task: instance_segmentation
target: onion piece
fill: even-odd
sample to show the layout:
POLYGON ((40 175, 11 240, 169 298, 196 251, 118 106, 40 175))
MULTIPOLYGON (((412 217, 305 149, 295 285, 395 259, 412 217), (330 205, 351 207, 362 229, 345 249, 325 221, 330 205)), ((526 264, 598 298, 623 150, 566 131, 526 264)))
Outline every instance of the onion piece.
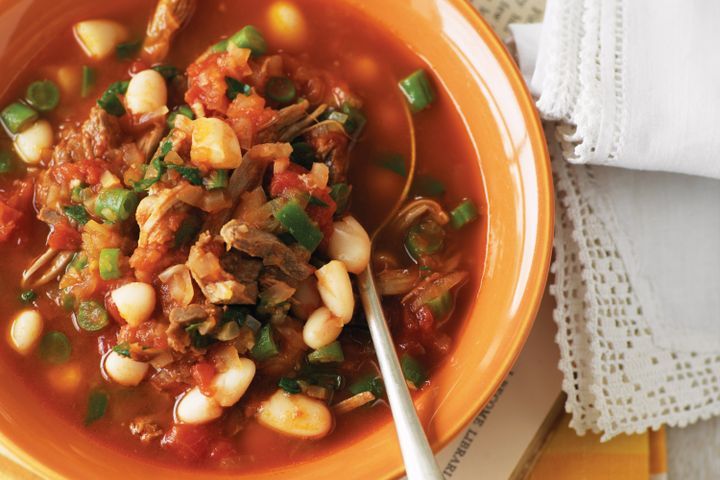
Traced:
POLYGON ((402 299, 403 305, 409 306, 410 310, 414 312, 433 299, 437 298, 457 285, 465 281, 469 273, 462 271, 458 271, 443 275, 436 273, 430 276, 426 279, 402 299))
POLYGON ((380 295, 385 296, 406 294, 412 290, 419 277, 417 269, 388 269, 377 274, 377 287, 380 295))

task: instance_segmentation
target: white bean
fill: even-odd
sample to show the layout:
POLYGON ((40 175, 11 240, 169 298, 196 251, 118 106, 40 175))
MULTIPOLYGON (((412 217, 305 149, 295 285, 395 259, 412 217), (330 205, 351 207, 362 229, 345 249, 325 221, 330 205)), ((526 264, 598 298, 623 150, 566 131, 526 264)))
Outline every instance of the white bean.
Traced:
POLYGON ((10 333, 10 339, 12 348, 22 355, 25 355, 31 352, 37 343, 42 333, 44 324, 43 318, 38 311, 33 309, 20 312, 15 318, 12 323, 10 333))
POLYGON ((156 70, 148 69, 138 73, 130 80, 125 97, 126 103, 131 113, 138 114, 156 112, 167 104, 167 88, 164 78, 156 70))
POLYGON ((342 261, 345 265, 348 271, 359 275, 367 266, 370 260, 371 248, 371 244, 370 239, 367 233, 360 223, 353 217, 349 215, 341 220, 333 223, 333 234, 330 238, 328 248, 328 252, 331 258, 342 261))
POLYGON ((269 34, 272 36, 274 41, 284 47, 297 49, 301 48, 307 37, 307 28, 305 20, 301 11, 294 3, 287 1, 276 1, 268 8, 268 16, 269 34))
POLYGON ((341 319, 344 324, 348 323, 352 317, 354 309, 354 298, 350 278, 345 264, 337 260, 332 260, 321 268, 316 271, 315 274, 318 280, 318 290, 325 306, 337 317, 341 319))
POLYGON ((25 163, 33 165, 38 163, 42 158, 43 151, 52 147, 53 141, 53 130, 49 122, 45 120, 38 120, 31 126, 14 136, 14 146, 17 153, 25 163))
POLYGON ((102 59, 113 53, 116 46, 128 38, 128 31, 124 26, 115 21, 100 19, 95 20, 89 20, 80 22, 74 25, 74 33, 80 45, 88 56, 95 59, 102 59))
POLYGON ((252 381, 254 377, 256 369, 254 362, 246 358, 240 358, 237 365, 233 366, 226 371, 218 374, 213 378, 211 385, 215 390, 214 398, 222 407, 228 407, 237 403, 244 394, 252 381))
POLYGON ((303 339, 306 345, 314 349, 318 349, 330 344, 337 339, 341 332, 344 324, 342 320, 332 314, 330 310, 326 307, 321 307, 312 313, 305 324, 303 330, 303 339))
POLYGON ((233 169, 238 167, 242 161, 241 151, 238 139, 235 133, 229 125, 220 119, 207 117, 209 118, 198 118, 193 121, 192 143, 190 155, 192 163, 198 166, 225 169, 233 169))
POLYGON ((207 423, 218 418, 222 415, 223 409, 214 399, 204 395, 198 387, 194 387, 182 395, 176 402, 174 414, 175 419, 178 423, 193 424, 202 424, 207 423))
POLYGON ((142 382, 149 368, 149 364, 144 362, 137 361, 111 350, 104 358, 103 368, 108 378, 123 386, 136 386, 142 382))
POLYGON ((147 283, 139 282, 133 282, 123 285, 111 292, 111 297, 121 317, 131 326, 136 327, 150 318, 155 308, 156 302, 156 293, 153 287, 147 283))
POLYGON ((278 432, 293 437, 309 439, 318 439, 328 434, 333 427, 333 417, 329 409, 324 402, 310 398, 302 394, 290 394, 281 390, 280 389, 261 405, 257 418, 260 424, 278 432))

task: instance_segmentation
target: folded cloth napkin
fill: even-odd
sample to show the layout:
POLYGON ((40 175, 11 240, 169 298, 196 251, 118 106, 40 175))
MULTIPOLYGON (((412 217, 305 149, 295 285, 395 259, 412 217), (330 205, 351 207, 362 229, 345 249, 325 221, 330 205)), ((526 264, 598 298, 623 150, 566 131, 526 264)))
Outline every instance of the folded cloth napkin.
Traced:
POLYGON ((547 127, 558 196, 553 293, 557 301, 556 317, 568 411, 573 414, 572 426, 579 431, 603 431, 605 440, 619 433, 638 432, 665 424, 680 425, 720 413, 720 180, 720 135, 717 128, 720 112, 720 56, 713 52, 720 39, 714 20, 720 17, 720 3, 709 1, 656 3, 651 0, 549 0, 542 26, 512 26, 523 73, 528 77, 543 118, 558 121, 547 127))

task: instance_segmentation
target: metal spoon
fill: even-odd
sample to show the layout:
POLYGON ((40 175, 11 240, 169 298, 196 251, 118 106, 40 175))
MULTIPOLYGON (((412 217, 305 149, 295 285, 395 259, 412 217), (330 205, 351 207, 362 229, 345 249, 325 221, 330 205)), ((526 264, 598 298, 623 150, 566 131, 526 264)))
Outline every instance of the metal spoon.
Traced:
MULTIPOLYGON (((418 417, 401 368, 383 310, 380 297, 375 286, 371 261, 366 269, 359 277, 359 290, 384 383, 392 413, 408 480, 441 480, 442 476, 434 457, 427 438, 418 417)), ((416 166, 416 155, 415 134, 412 116, 406 104, 405 111, 410 130, 411 152, 407 178, 402 192, 390 213, 371 236, 372 246, 378 234, 392 219, 405 201, 411 188, 416 166)))

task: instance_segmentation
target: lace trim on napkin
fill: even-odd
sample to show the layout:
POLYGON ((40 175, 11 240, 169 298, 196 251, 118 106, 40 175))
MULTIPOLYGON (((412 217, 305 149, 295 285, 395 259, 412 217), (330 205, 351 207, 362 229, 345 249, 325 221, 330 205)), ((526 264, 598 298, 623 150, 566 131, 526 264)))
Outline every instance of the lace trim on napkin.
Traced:
POLYGON ((559 366, 564 375, 563 388, 567 395, 566 410, 572 414, 571 426, 580 433, 587 431, 603 432, 603 441, 621 433, 639 433, 661 425, 680 426, 720 414, 720 354, 693 352, 676 352, 660 348, 653 340, 651 328, 637 295, 627 262, 614 239, 618 229, 608 208, 593 184, 593 167, 569 165, 563 160, 558 142, 550 140, 558 204, 554 245, 556 259, 551 269, 555 278, 550 290, 558 303, 553 317, 558 325, 557 341, 561 354, 559 366))

